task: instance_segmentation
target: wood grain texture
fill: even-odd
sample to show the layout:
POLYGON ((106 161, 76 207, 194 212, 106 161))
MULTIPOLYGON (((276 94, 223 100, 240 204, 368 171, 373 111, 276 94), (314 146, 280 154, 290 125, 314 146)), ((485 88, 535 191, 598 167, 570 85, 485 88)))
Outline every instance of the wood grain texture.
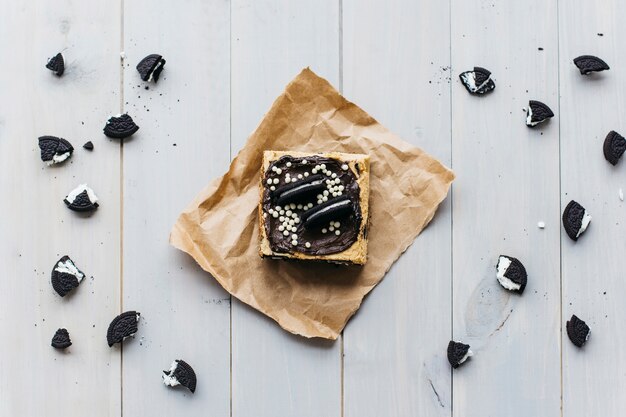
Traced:
MULTIPOLYGON (((392 268, 383 281, 365 301, 344 332, 344 416, 451 416, 451 374, 445 355, 445 349, 451 334, 451 207, 447 200, 439 210, 433 221, 392 268)), ((451 157, 450 136, 450 54, 449 2, 421 2, 403 1, 389 4, 373 1, 345 1, 343 5, 344 92, 347 98, 357 103, 384 125, 408 141, 432 154, 449 166, 451 157)))
POLYGON ((626 340, 626 329, 621 324, 625 310, 623 299, 623 269, 620 261, 625 241, 626 218, 624 202, 619 199, 619 188, 626 190, 623 160, 614 167, 604 159, 602 147, 605 136, 611 130, 626 133, 623 111, 625 104, 624 93, 626 86, 626 59, 623 54, 622 41, 626 32, 621 22, 626 13, 626 4, 616 1, 560 2, 560 28, 561 150, 561 206, 562 210, 572 198, 583 205, 592 215, 592 222, 584 235, 575 243, 562 231, 563 335, 563 410, 565 416, 612 415, 623 415, 623 405, 620 399, 626 385, 623 368, 626 363, 622 347, 626 340), (567 339, 565 324, 573 313, 587 322, 592 332, 589 342, 580 350, 567 339), (611 66, 610 71, 585 77, 581 75, 572 62, 573 58, 585 54, 597 55, 611 66))
POLYGON ((0 13, 1 78, 0 127, 0 193, 0 256, 4 269, 0 283, 0 333, 3 337, 0 359, 0 416, 85 416, 85 410, 94 410, 96 415, 116 415, 120 409, 120 354, 108 349, 105 336, 108 316, 119 310, 120 227, 119 204, 119 145, 104 138, 101 130, 107 114, 119 104, 119 65, 116 50, 119 43, 119 7, 95 1, 61 1, 54 3, 37 1, 32 3, 5 2, 0 13), (73 293, 63 298, 54 292, 50 282, 51 270, 62 255, 69 255, 88 276, 73 293), (37 137, 48 134, 64 137, 75 147, 74 156, 62 166, 47 167, 40 159, 37 137), (88 218, 67 210, 62 201, 68 192, 83 182, 89 183, 101 200, 100 209, 88 218), (66 73, 60 79, 45 68, 46 59, 63 50, 66 61, 66 73), (73 344, 64 353, 49 346, 54 334, 59 327, 68 328, 73 344), (86 152, 81 145, 91 139, 97 147, 93 153, 86 152))
POLYGON ((462 417, 560 415, 560 373, 559 162, 558 65, 557 3, 532 0, 525 2, 497 2, 452 0, 452 65, 453 69, 452 108, 453 167, 457 175, 453 196, 453 338, 470 343, 475 355, 469 363, 453 372, 453 414, 462 417), (518 257, 524 264, 528 273, 528 284, 522 296, 507 292, 497 283, 495 265, 500 254, 518 257), (484 67, 492 71, 497 87, 491 94, 483 97, 470 96, 458 79, 458 74, 475 66, 484 67), (545 125, 532 129, 525 126, 525 107, 530 99, 540 100, 551 106, 557 116, 545 125), (538 221, 546 222, 545 230, 537 227, 538 221))
MULTIPOLYGON (((231 40, 232 44, 232 85, 231 89, 232 111, 232 146, 231 157, 235 155, 288 82, 307 66, 337 86, 339 71, 339 10, 337 1, 304 1, 298 2, 282 1, 234 0, 232 4, 231 40)), ((232 324, 232 411, 234 416, 274 417, 283 416, 340 416, 341 382, 340 342, 308 340, 288 334, 274 322, 247 306, 233 299, 232 324)))
POLYGON ((126 57, 124 69, 125 107, 140 127, 138 133, 124 143, 124 257, 123 310, 135 309, 143 314, 137 339, 125 342, 123 353, 124 416, 147 415, 228 416, 230 412, 230 300, 228 294, 189 257, 168 245, 169 232, 180 212, 209 181, 226 170, 229 160, 229 100, 230 71, 229 20, 230 6, 228 1, 211 2, 191 0, 178 3, 133 0, 124 2, 124 46, 126 57), (192 395, 184 389, 169 389, 161 383, 161 373, 174 359, 184 359, 195 369, 198 379, 197 391, 192 395), (142 82, 134 66, 150 53, 161 53, 168 62, 157 84, 142 82))

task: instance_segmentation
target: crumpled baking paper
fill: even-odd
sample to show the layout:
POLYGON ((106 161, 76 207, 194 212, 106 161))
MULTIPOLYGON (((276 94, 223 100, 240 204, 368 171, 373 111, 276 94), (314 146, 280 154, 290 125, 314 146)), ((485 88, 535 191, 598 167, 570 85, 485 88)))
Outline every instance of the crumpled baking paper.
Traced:
POLYGON ((227 173, 211 182, 181 214, 171 232, 170 241, 172 245, 189 254, 233 296, 275 320, 284 329, 303 336, 336 339, 350 318, 358 309, 363 299, 382 279, 391 266, 413 241, 433 217, 438 206, 445 197, 454 178, 452 171, 421 150, 405 142, 381 125, 363 110, 343 97, 326 81, 307 68, 302 71, 276 100, 258 127, 232 162, 227 173), (260 170, 263 150, 293 150, 311 152, 341 152, 369 154, 371 159, 368 261, 365 266, 340 266, 322 263, 307 263, 259 258, 258 250, 259 244, 258 215, 260 170))

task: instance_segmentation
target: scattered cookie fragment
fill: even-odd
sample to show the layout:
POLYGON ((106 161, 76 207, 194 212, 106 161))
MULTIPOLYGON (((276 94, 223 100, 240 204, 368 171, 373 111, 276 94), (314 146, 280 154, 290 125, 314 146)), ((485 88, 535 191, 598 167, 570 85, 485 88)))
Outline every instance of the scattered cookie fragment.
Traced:
POLYGON ((624 201, 624 194, 622 189, 621 187, 618 191, 618 196, 621 201, 624 201))
POLYGON ((502 287, 508 290, 522 294, 527 284, 527 273, 522 263, 517 259, 513 257, 503 255, 499 255, 498 262, 496 267, 497 271, 497 279, 502 287))
POLYGON ((537 224, 538 228, 543 229, 545 228, 545 222, 541 221, 540 220, 537 224))
POLYGON ((162 378, 163 382, 166 386, 174 387, 180 385, 187 388, 193 393, 195 392, 197 381, 196 375, 192 367, 186 362, 183 360, 179 359, 172 362, 169 370, 163 372, 162 378))
POLYGON ((53 337, 51 342, 51 346, 57 349, 64 349, 72 345, 71 338, 70 340, 69 332, 64 328, 59 328, 55 333, 53 337))
POLYGON ((84 150, 85 149, 91 151, 94 149, 94 146, 92 142, 90 140, 83 145, 84 150))
POLYGON ((40 157, 48 166, 61 163, 68 159, 72 156, 74 149, 70 142, 65 139, 53 136, 46 135, 38 138, 38 143, 40 150, 40 157))
POLYGON ((588 325, 582 320, 573 314, 569 321, 567 321, 566 326, 567 333, 569 338, 574 345, 580 348, 586 343, 589 338, 590 334, 590 329, 588 325))
POLYGON ((140 75, 142 80, 148 82, 152 81, 157 82, 161 72, 164 68, 166 61, 161 55, 157 54, 151 54, 142 59, 137 65, 136 68, 140 75))
POLYGON ((473 71, 466 71, 460 74, 459 76, 463 84, 470 93, 482 95, 495 89, 495 84, 491 77, 491 72, 484 68, 478 67, 474 67, 473 71))
POLYGON ((87 186, 87 184, 81 184, 69 193, 64 200, 64 202, 70 210, 81 212, 84 212, 96 210, 99 206, 97 197, 92 189, 87 186))
POLYGON ((573 60, 574 64, 578 67, 579 70, 582 75, 587 75, 593 72, 598 72, 611 69, 606 62, 599 58, 591 55, 583 55, 578 57, 573 60))
POLYGON ((526 126, 533 127, 548 120, 554 116, 554 114, 550 108, 545 104, 541 102, 534 100, 530 100, 526 112, 527 110, 526 126))
POLYGON ((563 225, 567 234, 572 240, 577 241, 581 234, 585 232, 592 218, 591 217, 585 208, 575 201, 573 200, 568 203, 565 209, 562 216, 563 225))
POLYGON ((46 68, 52 71, 55 75, 59 76, 59 77, 63 75, 65 67, 63 54, 58 52, 55 56, 49 59, 46 65, 46 68))
POLYGON ((83 272, 77 268, 74 262, 66 255, 61 258, 55 265, 51 274, 51 283, 54 290, 62 297, 66 295, 79 285, 86 275, 83 272))
POLYGON ((470 349, 470 346, 459 341, 450 341, 448 345, 447 352, 447 356, 448 360, 452 367, 456 369, 468 360, 472 355, 473 357, 473 353, 470 349))
POLYGON ((603 152, 606 160, 613 165, 616 165, 626 150, 626 139, 618 133, 614 131, 610 131, 606 137, 603 146, 603 152))
POLYGON ((110 348, 114 344, 123 342, 126 338, 134 336, 138 330, 138 324, 140 316, 140 313, 135 311, 126 311, 113 319, 108 328, 107 333, 107 341, 110 348))
POLYGON ((123 139, 131 136, 139 130, 139 126, 135 124, 131 116, 127 114, 118 114, 118 115, 110 117, 106 123, 103 131, 106 136, 112 138, 123 139))

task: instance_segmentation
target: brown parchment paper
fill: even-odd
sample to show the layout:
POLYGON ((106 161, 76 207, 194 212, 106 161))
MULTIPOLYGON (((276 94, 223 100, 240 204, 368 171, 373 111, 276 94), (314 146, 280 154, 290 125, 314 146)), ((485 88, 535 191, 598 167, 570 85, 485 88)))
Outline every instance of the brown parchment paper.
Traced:
POLYGON ((179 217, 169 238, 172 245, 189 254, 232 295, 270 317, 286 330, 303 336, 336 339, 365 296, 379 283, 391 266, 413 241, 432 218, 439 204, 446 196, 454 175, 450 170, 421 150, 405 142, 382 126, 364 111, 343 97, 326 81, 307 68, 302 71, 276 100, 258 127, 232 162, 227 173, 211 182, 179 217), (258 184, 263 150, 292 150, 312 152, 341 152, 369 154, 371 159, 370 186, 370 215, 368 260, 365 266, 342 266, 264 259, 258 256, 259 240, 257 210, 259 199, 258 184))

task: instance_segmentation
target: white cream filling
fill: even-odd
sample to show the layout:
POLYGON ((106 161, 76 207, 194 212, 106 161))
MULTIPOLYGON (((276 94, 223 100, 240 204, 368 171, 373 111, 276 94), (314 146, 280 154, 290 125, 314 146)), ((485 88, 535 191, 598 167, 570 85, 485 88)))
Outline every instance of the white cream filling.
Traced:
POLYGON ((585 209, 581 225, 581 226, 576 235, 576 237, 579 237, 587 228, 592 218, 585 209))
POLYGON ((291 190, 286 191, 281 195, 283 196, 287 196, 296 193, 301 190, 312 185, 318 185, 322 183, 321 179, 310 183, 300 185, 291 189, 291 190))
POLYGON ((70 258, 64 262, 58 262, 56 268, 55 266, 55 271, 62 273, 67 273, 75 276, 80 284, 85 275, 74 265, 70 258))
MULTIPOLYGON (((136 333, 137 332, 135 332, 123 337, 123 341, 131 337, 134 337, 136 333)), ((136 321, 139 322, 140 318, 140 314, 136 314, 136 321)))
POLYGON ((317 217, 330 210, 345 205, 350 204, 351 200, 345 200, 330 205, 330 206, 324 208, 310 216, 309 219, 312 217, 317 217))
POLYGON ((181 384, 180 383, 176 378, 174 375, 174 372, 178 366, 178 361, 174 361, 171 365, 171 366, 169 370, 169 375, 165 372, 163 372, 162 378, 165 385, 173 387, 174 387, 181 384))
POLYGON ((80 184, 80 185, 70 192, 66 198, 67 201, 71 204, 73 203, 77 196, 83 192, 83 191, 87 191, 88 197, 92 204, 97 203, 98 199, 93 190, 86 185, 88 184, 80 184))
POLYGON ((152 72, 150 74, 149 78, 147 82, 151 82, 153 80, 153 76, 156 71, 162 66, 162 60, 159 60, 159 61, 152 72))
POLYGON ((473 356, 473 351, 472 353, 471 349, 468 349, 467 353, 462 357, 458 363, 459 365, 465 362, 469 357, 473 356))
POLYGON ((497 270, 497 278, 500 283, 505 289, 510 290, 519 290, 521 287, 521 285, 515 283, 505 276, 505 274, 511 263, 510 259, 504 256, 500 256, 498 261, 497 270))
POLYGON ((462 81, 468 86, 469 90, 473 93, 481 89, 490 81, 490 77, 489 77, 481 84, 477 86, 476 83, 476 76, 474 71, 472 71, 467 73, 461 74, 462 81))
POLYGON ((56 154, 54 155, 52 160, 46 162, 47 165, 50 166, 57 163, 60 163, 66 160, 71 156, 71 155, 70 151, 62 154, 56 154))
POLYGON ((527 113, 526 124, 529 126, 535 126, 540 123, 542 123, 539 121, 533 122, 532 120, 532 116, 533 114, 532 109, 529 104, 527 109, 527 113))

